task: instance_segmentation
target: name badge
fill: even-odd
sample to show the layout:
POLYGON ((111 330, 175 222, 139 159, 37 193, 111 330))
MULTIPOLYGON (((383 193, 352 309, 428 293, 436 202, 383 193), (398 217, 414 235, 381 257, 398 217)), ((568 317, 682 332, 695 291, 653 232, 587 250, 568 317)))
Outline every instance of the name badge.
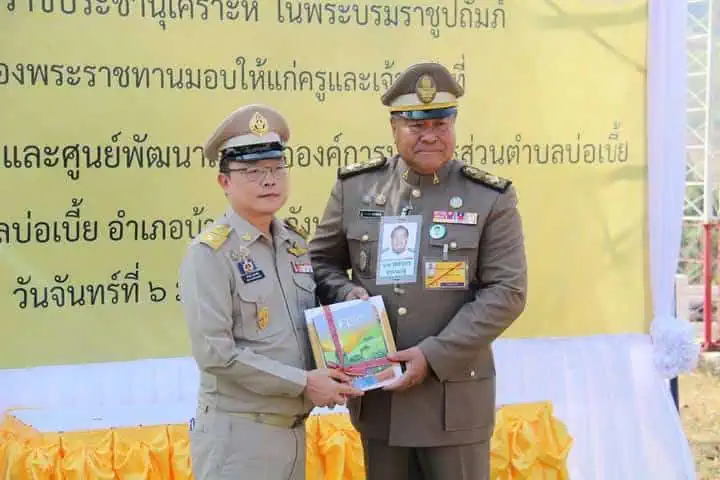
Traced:
POLYGON ((359 215, 361 218, 370 219, 379 219, 383 217, 384 215, 384 211, 380 210, 366 209, 360 209, 359 211, 359 215))
POLYGON ((467 261, 463 260, 424 259, 424 288, 430 290, 467 289, 468 285, 467 276, 467 261))
POLYGON ((249 257, 245 259, 236 263, 241 276, 242 281, 245 283, 250 283, 261 279, 265 277, 265 275, 263 271, 257 268, 256 263, 249 257))

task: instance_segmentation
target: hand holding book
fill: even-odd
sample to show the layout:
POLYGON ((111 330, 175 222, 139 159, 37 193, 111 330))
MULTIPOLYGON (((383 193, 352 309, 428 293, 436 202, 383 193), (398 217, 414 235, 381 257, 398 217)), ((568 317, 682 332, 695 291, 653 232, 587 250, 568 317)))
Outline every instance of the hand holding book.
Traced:
POLYGON ((422 382, 426 377, 428 370, 428 363, 422 351, 417 347, 412 347, 408 349, 389 354, 388 359, 393 362, 400 362, 405 363, 405 371, 401 377, 384 386, 384 390, 395 391, 404 391, 422 382))
POLYGON ((345 403, 346 397, 351 396, 361 396, 365 393, 351 385, 352 378, 343 372, 338 370, 324 368, 310 371, 307 375, 307 383, 303 393, 315 406, 322 407, 333 407, 336 405, 345 403))
POLYGON ((346 294, 345 299, 346 301, 358 299, 363 300, 367 300, 369 297, 368 293, 363 287, 359 286, 355 286, 346 294))
MULTIPOLYGON (((306 310, 305 315, 312 345, 314 358, 318 368, 330 368, 350 376, 354 387, 364 391, 379 388, 402 376, 402 370, 399 364, 391 361, 387 356, 397 351, 394 342, 382 296, 374 296, 364 300, 356 299, 306 310)), ((367 292, 360 287, 355 292, 359 297, 366 296, 367 292)))

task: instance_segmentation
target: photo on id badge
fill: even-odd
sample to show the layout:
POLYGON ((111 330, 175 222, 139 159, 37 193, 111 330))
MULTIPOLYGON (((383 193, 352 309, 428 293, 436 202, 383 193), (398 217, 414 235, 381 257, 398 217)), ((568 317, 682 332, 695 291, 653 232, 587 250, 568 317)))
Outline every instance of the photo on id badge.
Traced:
POLYGON ((376 281, 378 285, 390 284, 413 283, 417 281, 418 254, 419 250, 422 216, 417 215, 413 216, 384 216, 381 223, 379 252, 377 256, 376 281))

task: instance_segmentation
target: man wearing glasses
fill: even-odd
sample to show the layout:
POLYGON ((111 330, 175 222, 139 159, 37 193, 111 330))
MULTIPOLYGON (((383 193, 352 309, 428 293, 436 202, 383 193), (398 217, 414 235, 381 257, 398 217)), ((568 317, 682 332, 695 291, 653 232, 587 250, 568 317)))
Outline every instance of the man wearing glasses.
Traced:
POLYGON ((349 385, 350 378, 338 370, 311 370, 312 355, 304 321, 304 310, 316 306, 315 285, 304 236, 275 216, 288 197, 288 176, 283 151, 289 137, 288 124, 280 113, 264 105, 248 105, 235 111, 222 122, 205 145, 205 156, 219 161, 218 182, 228 200, 229 206, 225 214, 193 240, 187 250, 180 269, 180 290, 194 358, 199 368, 200 382, 196 415, 191 422, 190 442, 193 474, 196 479, 218 479, 257 478, 302 480, 305 476, 305 439, 304 420, 315 406, 329 406, 344 403, 346 397, 363 394, 349 385))

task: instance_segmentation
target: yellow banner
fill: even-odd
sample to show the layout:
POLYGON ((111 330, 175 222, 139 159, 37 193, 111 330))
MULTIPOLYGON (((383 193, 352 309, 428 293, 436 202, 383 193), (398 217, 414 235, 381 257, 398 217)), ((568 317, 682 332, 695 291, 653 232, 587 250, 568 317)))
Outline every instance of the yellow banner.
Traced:
POLYGON ((262 0, 0 0, 0 294, 0 368, 189 355, 189 346, 177 295, 177 269, 188 240, 225 208, 225 199, 215 183, 216 164, 203 157, 201 145, 220 120, 242 103, 268 103, 285 112, 291 125, 292 197, 282 213, 311 228, 318 222, 338 166, 394 151, 386 111, 379 98, 396 74, 415 61, 432 60, 446 64, 465 88, 458 125, 458 158, 513 180, 519 191, 529 253, 530 287, 528 310, 506 335, 534 337, 646 331, 647 323, 645 89, 646 1, 396 0, 330 2, 262 0))

